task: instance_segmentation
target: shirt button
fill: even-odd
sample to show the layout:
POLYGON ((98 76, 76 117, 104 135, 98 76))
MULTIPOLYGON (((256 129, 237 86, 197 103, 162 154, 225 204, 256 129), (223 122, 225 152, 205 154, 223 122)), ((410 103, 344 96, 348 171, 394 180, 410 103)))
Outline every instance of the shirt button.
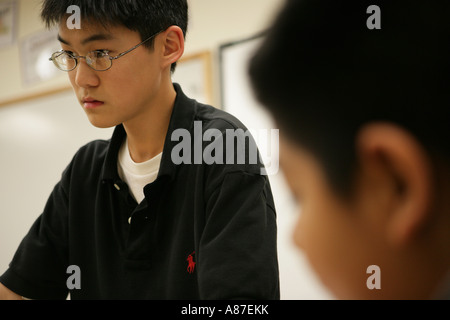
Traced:
POLYGON ((121 190, 118 184, 114 184, 114 186, 119 192, 121 190))
POLYGON ((129 217, 128 221, 129 225, 130 223, 131 225, 132 217, 129 217))

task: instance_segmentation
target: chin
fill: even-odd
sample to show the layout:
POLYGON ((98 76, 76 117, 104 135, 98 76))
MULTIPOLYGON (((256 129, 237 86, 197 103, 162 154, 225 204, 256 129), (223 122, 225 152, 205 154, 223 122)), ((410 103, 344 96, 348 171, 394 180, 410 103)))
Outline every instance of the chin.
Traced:
POLYGON ((121 123, 119 123, 106 119, 100 119, 96 117, 88 117, 91 124, 95 127, 101 129, 106 129, 115 127, 121 123))

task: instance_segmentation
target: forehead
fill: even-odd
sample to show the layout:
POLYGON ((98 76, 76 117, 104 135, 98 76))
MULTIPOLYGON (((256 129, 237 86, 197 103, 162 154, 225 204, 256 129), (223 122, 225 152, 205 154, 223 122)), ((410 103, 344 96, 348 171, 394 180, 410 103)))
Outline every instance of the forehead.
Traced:
POLYGON ((58 27, 60 31, 68 32, 72 31, 73 32, 82 31, 89 32, 102 31, 104 32, 117 27, 114 25, 105 25, 99 22, 92 21, 85 19, 80 20, 77 24, 73 24, 69 15, 65 15, 67 16, 62 17, 59 22, 58 27))
POLYGON ((62 43, 73 45, 86 45, 91 42, 98 41, 104 41, 126 39, 134 39, 135 37, 140 38, 138 33, 120 25, 104 25, 100 23, 91 22, 82 20, 80 24, 80 28, 69 28, 68 24, 65 19, 62 19, 59 24, 58 37, 62 43))

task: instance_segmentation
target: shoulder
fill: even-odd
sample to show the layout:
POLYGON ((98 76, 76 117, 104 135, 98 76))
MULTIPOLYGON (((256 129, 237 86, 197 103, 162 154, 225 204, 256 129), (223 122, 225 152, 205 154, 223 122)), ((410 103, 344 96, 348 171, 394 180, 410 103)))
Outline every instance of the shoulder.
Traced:
POLYGON ((247 130, 244 124, 237 118, 233 115, 223 110, 213 107, 214 106, 204 104, 197 102, 196 110, 196 114, 195 121, 202 121, 205 130, 212 129, 217 129, 223 131, 227 129, 240 129, 247 130))
POLYGON ((101 172, 103 167, 105 163, 106 156, 110 145, 110 140, 96 140, 86 144, 80 148, 75 154, 72 159, 72 160, 63 173, 63 182, 72 179, 72 177, 76 177, 93 178, 101 172))
POLYGON ((202 140, 202 149, 198 148, 193 151, 201 150, 202 154, 196 158, 202 157, 207 165, 207 171, 211 173, 215 176, 220 176, 219 172, 224 174, 229 173, 255 174, 260 176, 264 166, 261 161, 257 144, 252 132, 238 119, 228 112, 215 108, 211 106, 198 103, 196 110, 196 115, 193 126, 194 138, 194 144, 202 140))
POLYGON ((90 164, 98 162, 103 162, 105 158, 110 144, 110 140, 96 140, 86 144, 79 149, 75 155, 73 161, 79 164, 90 164))

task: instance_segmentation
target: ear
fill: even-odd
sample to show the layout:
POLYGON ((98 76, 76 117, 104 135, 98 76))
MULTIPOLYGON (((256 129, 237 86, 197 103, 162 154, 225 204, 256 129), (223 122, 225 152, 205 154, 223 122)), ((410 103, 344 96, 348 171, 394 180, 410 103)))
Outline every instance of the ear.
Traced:
POLYGON ((162 67, 165 68, 169 67, 180 59, 184 53, 184 37, 183 32, 181 28, 177 26, 172 26, 164 31, 163 36, 163 63, 162 67))
POLYGON ((380 122, 365 125, 358 134, 356 147, 361 165, 368 164, 376 169, 372 171, 390 181, 390 188, 385 184, 385 192, 389 192, 390 205, 382 207, 387 210, 384 227, 389 242, 396 246, 405 245, 415 237, 430 216, 433 203, 432 195, 433 181, 431 163, 426 151, 412 134, 399 126, 393 124, 380 122))

